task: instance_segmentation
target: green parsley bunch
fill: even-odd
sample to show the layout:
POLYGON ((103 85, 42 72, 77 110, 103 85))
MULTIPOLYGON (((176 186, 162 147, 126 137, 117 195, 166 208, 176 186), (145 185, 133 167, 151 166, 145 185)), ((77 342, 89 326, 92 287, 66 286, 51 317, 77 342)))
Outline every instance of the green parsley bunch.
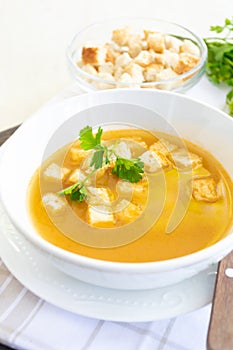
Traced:
MULTIPOLYGON (((206 67, 206 73, 211 81, 217 84, 223 83, 229 86, 233 86, 233 19, 226 18, 223 26, 211 26, 210 29, 211 31, 221 35, 222 36, 212 37, 206 38, 204 39, 208 49, 208 59, 206 67)), ((233 117, 233 88, 228 93, 226 97, 226 103, 229 109, 229 114, 233 117)))

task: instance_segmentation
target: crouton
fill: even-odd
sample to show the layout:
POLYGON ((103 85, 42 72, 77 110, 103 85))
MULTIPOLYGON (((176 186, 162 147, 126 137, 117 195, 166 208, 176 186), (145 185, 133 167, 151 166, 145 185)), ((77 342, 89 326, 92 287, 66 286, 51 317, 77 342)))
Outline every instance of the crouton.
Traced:
POLYGON ((79 180, 80 182, 80 170, 78 169, 74 169, 76 170, 73 170, 68 178, 67 178, 66 182, 73 183, 73 184, 78 182, 79 180))
POLYGON ((109 206, 110 202, 114 199, 113 196, 112 192, 108 189, 103 187, 93 187, 89 186, 87 189, 88 193, 88 204, 91 205, 100 205, 109 206))
POLYGON ((119 29, 117 29, 113 30, 112 35, 112 40, 117 44, 120 46, 124 46, 128 44, 129 39, 131 32, 130 34, 130 29, 127 25, 126 27, 119 29))
POLYGON ((115 217, 117 220, 124 221, 124 223, 128 223, 133 221, 137 219, 139 215, 143 212, 143 208, 141 205, 137 205, 130 202, 124 199, 122 199, 118 204, 116 207, 115 217))
POLYGON ((168 156, 170 152, 175 151, 173 150, 177 149, 177 145, 173 144, 172 144, 168 141, 166 139, 160 138, 160 140, 151 145, 149 149, 151 150, 149 151, 154 151, 156 153, 165 154, 163 155, 168 156))
POLYGON ((107 43, 103 46, 105 47, 107 51, 106 53, 106 57, 105 61, 107 62, 111 62, 111 63, 115 64, 115 60, 116 58, 120 53, 120 48, 116 43, 112 42, 113 43, 107 43))
POLYGON ((115 61, 115 65, 118 66, 122 67, 123 68, 127 66, 132 60, 132 59, 129 55, 129 54, 125 52, 126 53, 123 53, 118 56, 115 61))
POLYGON ((137 34, 133 34, 131 35, 130 35, 128 43, 128 52, 131 57, 134 58, 141 52, 142 48, 142 43, 141 36, 137 34))
POLYGON ((165 50, 163 54, 164 64, 167 68, 168 67, 174 68, 178 63, 179 59, 179 55, 177 53, 166 50, 165 50))
POLYGON ((117 183, 117 192, 122 193, 125 195, 125 194, 132 193, 134 188, 133 189, 133 184, 129 182, 121 180, 120 179, 117 183))
POLYGON ((161 71, 157 74, 156 81, 160 81, 173 79, 173 78, 177 77, 177 75, 175 71, 170 68, 167 68, 161 71))
POLYGON ((113 74, 114 66, 112 62, 105 62, 105 63, 99 66, 98 71, 102 73, 107 73, 112 75, 113 74))
POLYGON ((151 64, 146 67, 145 68, 143 72, 144 77, 145 81, 149 82, 153 82, 156 81, 157 75, 157 74, 163 70, 163 65, 154 63, 152 64, 151 64))
POLYGON ((74 146, 70 148, 69 152, 69 156, 72 162, 77 163, 75 164, 80 164, 87 156, 88 155, 87 151, 84 150, 76 147, 74 146))
POLYGON ((115 226, 114 225, 114 221, 115 223, 114 217, 109 208, 102 206, 97 206, 91 207, 93 206, 88 206, 87 211, 87 220, 90 225, 100 227, 103 225, 109 227, 115 226))
POLYGON ((130 159, 131 157, 131 151, 129 146, 126 142, 122 141, 121 141, 115 146, 110 147, 110 148, 114 147, 114 149, 117 155, 123 158, 130 159))
POLYGON ((200 59, 200 58, 187 53, 185 53, 180 55, 180 58, 178 62, 174 68, 173 68, 176 73, 180 75, 188 71, 194 67, 196 66, 200 59))
POLYGON ((106 81, 107 82, 97 82, 99 81, 93 82, 93 85, 99 89, 110 89, 115 87, 114 84, 112 84, 110 83, 115 81, 115 79, 112 74, 105 72, 99 72, 97 75, 97 77, 102 79, 106 81), (108 82, 109 80, 109 84, 108 82))
POLYGON ((161 153, 156 153, 150 150, 145 152, 140 156, 141 161, 145 162, 144 163, 144 168, 146 172, 152 173, 167 167, 171 164, 169 160, 161 153))
POLYGON ((126 83, 123 86, 119 84, 119 86, 117 87, 122 88, 129 87, 133 86, 134 82, 133 79, 130 74, 126 73, 123 73, 119 78, 117 81, 121 83, 126 83))
POLYGON ((147 40, 149 36, 149 35, 153 34, 151 35, 156 34, 156 32, 151 30, 144 29, 143 31, 144 33, 144 38, 142 39, 147 40))
POLYGON ((67 204, 66 199, 56 194, 52 193, 48 193, 42 196, 42 202, 46 210, 52 215, 58 215, 63 213, 67 206, 67 204))
POLYGON ((153 49, 155 52, 159 53, 163 53, 165 49, 165 36, 163 34, 159 33, 152 33, 147 36, 148 47, 149 49, 153 49))
POLYGON ((201 167, 202 165, 202 158, 195 154, 187 151, 188 150, 181 148, 183 149, 174 150, 176 151, 172 152, 172 157, 174 164, 177 168, 185 169, 186 168, 191 168, 195 169, 201 167))
POLYGON ((111 202, 114 198, 112 193, 111 190, 103 187, 91 187, 91 186, 87 188, 88 194, 87 201, 88 199, 88 204, 87 215, 89 224, 94 225, 101 225, 101 223, 105 223, 112 224, 114 223, 114 217, 112 213, 111 206, 110 207, 111 202))
POLYGON ((84 64, 90 64, 96 66, 100 65, 104 63, 106 59, 107 50, 106 48, 102 46, 92 47, 85 47, 85 45, 82 49, 82 60, 84 64))
POLYGON ((152 52, 154 59, 154 63, 161 65, 164 67, 165 66, 165 62, 164 55, 163 53, 154 53, 153 49, 148 51, 152 52))
POLYGON ((126 67, 125 68, 125 72, 131 75, 132 78, 134 83, 142 83, 144 80, 143 72, 143 68, 139 65, 135 63, 131 63, 126 67))
POLYGON ((166 49, 172 52, 174 52, 179 53, 180 51, 180 47, 182 46, 183 42, 183 41, 173 36, 167 35, 165 37, 165 45, 166 49))
POLYGON ((86 64, 82 66, 82 69, 87 73, 94 76, 97 75, 97 70, 90 64, 86 64))
POLYGON ((152 62, 153 64, 154 58, 151 52, 144 50, 143 50, 135 57, 134 62, 138 64, 143 67, 150 65, 152 62))
POLYGON ((195 45, 192 41, 188 39, 184 39, 183 43, 180 47, 180 52, 188 53, 194 56, 199 57, 200 55, 200 51, 197 45, 195 45))
POLYGON ((47 167, 43 173, 43 176, 49 181, 58 181, 62 179, 62 176, 61 167, 54 163, 52 163, 47 167))
POLYGON ((146 203, 148 192, 148 182, 146 181, 139 181, 138 183, 134 183, 133 186, 133 192, 132 203, 135 203, 133 202, 139 203, 145 205, 146 203))
POLYGON ((218 199, 217 189, 217 185, 214 179, 210 176, 209 177, 195 178, 192 183, 192 195, 194 199, 198 201, 211 202, 216 202, 218 199))

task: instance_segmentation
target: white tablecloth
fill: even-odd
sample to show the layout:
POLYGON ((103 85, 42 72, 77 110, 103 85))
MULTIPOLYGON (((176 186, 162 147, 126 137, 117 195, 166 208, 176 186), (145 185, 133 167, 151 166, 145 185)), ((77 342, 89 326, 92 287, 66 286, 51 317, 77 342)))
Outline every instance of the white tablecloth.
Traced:
MULTIPOLYGON (((110 322, 83 317, 63 310, 40 299, 24 288, 11 274, 0 259, 0 341, 17 349, 44 350, 156 350, 204 350, 206 346, 206 339, 211 309, 210 305, 191 313, 170 319, 158 321, 141 323, 124 323, 110 322)), ((214 86, 204 78, 186 94, 220 108, 224 106, 225 90, 214 86)), ((76 86, 74 85, 49 102, 53 103, 80 93, 76 86)))

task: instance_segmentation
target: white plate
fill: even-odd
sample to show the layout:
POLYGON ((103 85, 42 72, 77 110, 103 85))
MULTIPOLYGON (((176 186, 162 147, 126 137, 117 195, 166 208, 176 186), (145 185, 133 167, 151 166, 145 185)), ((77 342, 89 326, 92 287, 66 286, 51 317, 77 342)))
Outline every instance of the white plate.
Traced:
POLYGON ((216 272, 216 265, 213 265, 208 269, 199 274, 176 285, 158 289, 135 291, 117 290, 98 287, 82 282, 63 273, 57 269, 46 259, 15 229, 1 206, 0 207, 0 255, 3 261, 12 274, 26 287, 35 294, 46 301, 69 311, 82 315, 106 320, 128 322, 148 321, 174 317, 184 313, 192 311, 205 305, 211 302, 213 294, 216 272))

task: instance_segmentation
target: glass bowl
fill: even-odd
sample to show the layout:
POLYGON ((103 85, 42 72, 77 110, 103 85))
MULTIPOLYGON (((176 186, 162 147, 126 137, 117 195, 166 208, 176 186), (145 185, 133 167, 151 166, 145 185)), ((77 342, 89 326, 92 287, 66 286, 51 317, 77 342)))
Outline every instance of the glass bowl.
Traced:
POLYGON ((203 39, 183 26, 170 22, 162 20, 143 18, 119 18, 117 19, 110 19, 92 24, 79 31, 73 38, 68 46, 67 52, 68 64, 69 69, 73 78, 78 84, 81 89, 88 92, 89 91, 102 90, 116 88, 147 88, 178 91, 183 92, 190 88, 198 82, 203 74, 205 69, 205 64, 207 56, 207 49, 203 39), (112 32, 117 29, 121 29, 127 26, 130 27, 133 34, 143 34, 144 30, 160 32, 164 34, 168 38, 172 37, 179 40, 187 39, 194 43, 199 53, 199 61, 194 67, 187 71, 174 77, 164 80, 159 79, 159 74, 155 81, 126 82, 109 80, 107 75, 102 74, 102 76, 94 75, 80 67, 80 63, 82 60, 82 48, 86 45, 94 47, 99 46, 103 47, 107 43, 111 42, 112 32))

